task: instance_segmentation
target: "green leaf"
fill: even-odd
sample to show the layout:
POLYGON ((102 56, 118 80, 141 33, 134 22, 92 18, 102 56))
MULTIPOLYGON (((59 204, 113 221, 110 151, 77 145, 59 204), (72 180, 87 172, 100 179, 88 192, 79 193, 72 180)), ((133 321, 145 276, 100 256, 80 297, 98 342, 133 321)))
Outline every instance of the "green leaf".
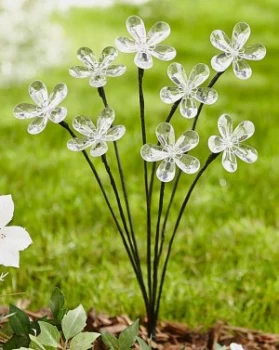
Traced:
POLYGON ((75 309, 70 311, 63 317, 62 322, 62 330, 66 340, 68 340, 76 335, 82 331, 86 325, 86 321, 87 317, 86 313, 82 305, 80 305, 75 309))
POLYGON ((138 335, 139 327, 139 320, 137 319, 134 323, 121 332, 121 333, 118 340, 119 344, 119 347, 121 350, 128 349, 135 343, 137 335, 138 335))
POLYGON ((89 332, 82 332, 78 334, 71 340, 70 346, 70 350, 87 350, 92 348, 92 344, 100 335, 99 333, 89 332))
POLYGON ((30 335, 31 343, 30 342, 30 347, 32 347, 32 349, 39 350, 45 350, 45 348, 37 338, 36 336, 30 335))
POLYGON ((57 348, 58 344, 59 344, 60 334, 57 328, 54 326, 48 323, 42 321, 38 321, 38 322, 40 326, 41 332, 37 338, 38 340, 42 345, 49 346, 57 348))
POLYGON ((136 337, 136 341, 137 341, 141 349, 142 350, 151 350, 151 348, 144 340, 139 337, 136 337))
POLYGON ((11 328, 14 334, 21 336, 25 336, 28 337, 30 328, 30 322, 29 317, 26 315, 27 314, 15 306, 14 305, 10 305, 10 311, 13 315, 9 318, 9 325, 11 328))
MULTIPOLYGON (((65 303, 65 299, 64 295, 59 288, 56 287, 53 292, 50 299, 50 308, 54 317, 55 318, 57 319, 61 310, 63 309, 65 303)), ((64 317, 64 314, 63 315, 64 317)))
POLYGON ((25 336, 18 335, 14 334, 3 346, 3 349, 6 350, 12 350, 16 349, 20 347, 29 347, 30 341, 29 337, 25 336))
POLYGON ((119 348, 119 343, 117 338, 108 332, 106 331, 105 331, 101 333, 102 340, 107 347, 112 350, 118 350, 119 348))

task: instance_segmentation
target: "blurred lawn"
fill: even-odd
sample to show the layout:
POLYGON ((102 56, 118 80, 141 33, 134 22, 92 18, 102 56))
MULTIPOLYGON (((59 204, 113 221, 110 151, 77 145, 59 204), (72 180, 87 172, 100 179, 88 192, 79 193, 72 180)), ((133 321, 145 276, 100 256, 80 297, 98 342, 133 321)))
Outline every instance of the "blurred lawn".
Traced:
MULTIPOLYGON (((241 120, 250 119, 256 124, 256 135, 248 142, 257 148, 260 160, 251 166, 238 161, 239 169, 235 174, 225 173, 218 159, 200 182, 192 198, 187 216, 182 223, 175 243, 162 301, 161 319, 172 319, 186 322, 192 326, 202 325, 207 326, 220 319, 236 325, 257 328, 272 332, 279 332, 278 304, 279 300, 279 261, 278 182, 279 168, 278 145, 278 76, 278 22, 279 4, 277 0, 245 2, 238 0, 217 1, 159 0, 137 8, 121 5, 108 9, 76 9, 67 14, 54 16, 63 26, 71 48, 64 67, 45 71, 29 80, 42 79, 49 88, 62 81, 68 85, 69 94, 64 104, 68 109, 68 123, 75 115, 84 114, 95 118, 103 107, 96 91, 88 86, 88 80, 75 80, 68 75, 68 66, 77 65, 76 50, 87 45, 99 53, 104 46, 113 45, 115 36, 126 35, 125 20, 129 15, 137 14, 143 17, 148 27, 158 20, 165 20, 171 25, 172 33, 166 42, 176 47, 178 54, 175 61, 182 63, 188 72, 198 62, 209 64, 211 57, 217 52, 209 43, 209 35, 215 29, 222 29, 229 34, 236 22, 245 21, 251 25, 252 33, 249 43, 264 43, 268 52, 264 61, 251 63, 253 74, 249 81, 238 81, 230 70, 223 75, 216 85, 220 100, 214 105, 204 107, 198 126, 201 142, 193 154, 198 155, 202 164, 208 155, 207 138, 217 132, 217 119, 224 112, 233 115, 236 126, 241 120)), ((124 312, 134 317, 145 314, 139 291, 119 237, 88 167, 81 155, 67 151, 65 145, 69 137, 65 130, 50 123, 45 132, 37 136, 27 135, 27 123, 16 120, 12 113, 13 106, 21 102, 30 102, 26 85, 0 91, 1 119, 0 130, 1 134, 0 151, 1 163, 0 194, 13 194, 16 208, 13 224, 25 226, 32 236, 34 244, 21 255, 21 269, 0 269, 11 273, 2 286, 1 293, 23 292, 22 298, 31 300, 32 310, 46 305, 53 287, 58 284, 64 292, 71 307, 81 302, 86 308, 92 307, 115 315, 124 312)), ((128 133, 119 143, 143 258, 145 233, 142 176, 142 166, 138 152, 141 142, 139 126, 136 70, 133 64, 133 55, 120 54, 117 61, 128 66, 127 74, 117 79, 111 79, 106 89, 109 104, 115 109, 118 123, 125 124, 128 133)), ((171 84, 165 72, 169 63, 156 61, 154 68, 146 72, 144 79, 147 123, 150 142, 155 142, 154 129, 159 122, 165 119, 170 107, 160 101, 158 93, 161 87, 171 84)), ((176 112, 173 122, 178 134, 191 127, 192 122, 184 119, 176 112)), ((181 199, 192 180, 193 176, 184 176, 179 191, 181 199)), ((97 158, 95 164, 108 188, 109 184, 101 163, 97 158)), ((16 302, 16 297, 1 298, 1 303, 16 302)), ((180 207, 177 200, 172 218, 180 207)))

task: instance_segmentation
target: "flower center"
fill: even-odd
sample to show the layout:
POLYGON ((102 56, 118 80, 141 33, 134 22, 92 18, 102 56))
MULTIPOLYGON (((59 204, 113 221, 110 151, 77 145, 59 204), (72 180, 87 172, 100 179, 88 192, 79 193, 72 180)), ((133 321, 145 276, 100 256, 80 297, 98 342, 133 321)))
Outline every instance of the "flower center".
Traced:
POLYGON ((0 229, 0 240, 6 238, 6 236, 2 231, 2 229, 0 229))
POLYGON ((236 147, 237 149, 239 146, 239 140, 235 138, 232 138, 228 136, 227 137, 223 139, 223 141, 226 146, 226 148, 230 149, 231 150, 236 147))
POLYGON ((39 117, 44 117, 45 115, 49 116, 55 108, 55 106, 50 103, 48 102, 50 101, 45 101, 43 105, 40 109, 40 113, 39 117))
POLYGON ((235 46, 231 47, 231 49, 229 53, 229 55, 233 57, 234 60, 238 59, 242 59, 243 58, 244 50, 244 49, 239 48, 235 46))
POLYGON ((175 149, 174 145, 166 145, 165 147, 164 145, 163 152, 164 150, 167 154, 168 153, 169 158, 172 160, 176 157, 177 153, 175 149))
POLYGON ((147 54, 149 50, 149 48, 146 42, 146 38, 141 38, 140 41, 136 42, 136 48, 138 52, 147 54))

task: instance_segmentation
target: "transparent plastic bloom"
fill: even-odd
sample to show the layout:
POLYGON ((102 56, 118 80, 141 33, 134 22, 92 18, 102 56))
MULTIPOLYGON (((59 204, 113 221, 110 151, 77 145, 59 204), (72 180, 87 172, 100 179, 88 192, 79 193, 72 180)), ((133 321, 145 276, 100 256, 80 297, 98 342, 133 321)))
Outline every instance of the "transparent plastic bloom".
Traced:
POLYGON ((103 49, 103 50, 98 61, 94 53, 90 48, 84 47, 80 48, 77 53, 78 58, 86 67, 80 66, 71 67, 69 70, 70 75, 76 78, 89 78, 89 84, 93 87, 99 88, 104 86, 107 82, 106 77, 116 77, 120 76, 125 73, 126 69, 125 65, 112 65, 111 63, 115 60, 118 55, 116 48, 110 46, 103 49))
POLYGON ((19 267, 19 252, 27 248, 32 242, 29 234, 24 228, 16 226, 6 226, 12 219, 14 211, 14 204, 11 195, 2 195, 0 198, 0 265, 8 266, 13 267, 19 267))
POLYGON ((258 157, 257 151, 252 147, 241 143, 251 137, 254 133, 255 129, 254 124, 250 121, 243 121, 233 130, 232 120, 230 116, 226 114, 220 116, 218 123, 218 128, 221 136, 211 136, 208 141, 208 145, 211 152, 216 153, 223 152, 222 159, 222 164, 225 169, 229 172, 235 172, 237 169, 237 156, 243 161, 247 163, 252 163, 256 161, 258 157))
POLYGON ((207 87, 198 87, 209 77, 210 71, 207 65, 201 63, 194 66, 190 73, 189 78, 188 78, 182 65, 178 63, 172 63, 168 68, 167 73, 169 77, 176 86, 161 88, 160 96, 163 102, 170 104, 182 99, 180 105, 180 112, 183 117, 188 118, 193 118, 196 116, 198 109, 195 100, 205 104, 212 104, 217 101, 218 95, 215 89, 207 87))
POLYGON ((230 345, 230 349, 233 350, 244 350, 242 346, 242 345, 235 343, 231 343, 230 345))
POLYGON ((176 55, 176 50, 172 47, 159 44, 170 35, 170 28, 167 23, 161 21, 154 24, 147 34, 143 20, 137 16, 130 16, 126 21, 126 26, 127 30, 132 37, 133 38, 117 37, 115 43, 119 51, 126 53, 136 53, 134 61, 137 66, 142 69, 150 69, 153 65, 153 60, 152 56, 164 61, 172 60, 176 55))
POLYGON ((64 107, 57 107, 65 98, 67 94, 67 87, 64 83, 57 84, 49 95, 46 87, 44 83, 40 81, 35 81, 29 85, 29 93, 36 105, 31 104, 27 103, 23 103, 18 105, 14 108, 14 114, 16 118, 20 119, 24 119, 35 118, 29 125, 27 130, 31 134, 38 134, 42 132, 45 128, 47 124, 48 120, 50 120, 54 123, 59 123, 64 120, 67 114, 67 109, 64 107))
POLYGON ((156 129, 156 135, 160 145, 145 144, 141 148, 140 153, 143 159, 148 162, 153 162, 162 161, 157 169, 156 174, 159 180, 163 182, 169 182, 173 180, 175 176, 175 171, 176 165, 184 172, 188 174, 192 174, 198 171, 200 164, 198 159, 185 153, 196 147, 199 141, 199 136, 195 131, 189 130, 183 133, 175 143, 175 133, 171 124, 163 122, 158 125, 156 129))
POLYGON ((213 46, 222 51, 222 53, 213 57, 211 61, 211 65, 215 71, 220 72, 224 71, 232 64, 234 73, 238 79, 247 79, 252 75, 252 71, 249 65, 246 60, 260 60, 264 58, 266 54, 266 49, 263 45, 259 44, 252 45, 244 47, 249 37, 251 32, 250 28, 248 24, 244 22, 240 22, 234 26, 231 41, 228 37, 222 30, 216 30, 211 33, 210 40, 213 46))
POLYGON ((93 123, 88 117, 84 116, 78 116, 74 118, 73 124, 73 128, 84 136, 80 138, 75 138, 68 141, 67 146, 69 150, 74 151, 81 151, 91 146, 90 153, 93 157, 103 156, 108 150, 107 141, 115 141, 120 139, 124 135, 125 131, 125 127, 122 125, 112 126, 115 116, 113 109, 109 108, 105 108, 101 113, 97 121, 97 128, 93 123))

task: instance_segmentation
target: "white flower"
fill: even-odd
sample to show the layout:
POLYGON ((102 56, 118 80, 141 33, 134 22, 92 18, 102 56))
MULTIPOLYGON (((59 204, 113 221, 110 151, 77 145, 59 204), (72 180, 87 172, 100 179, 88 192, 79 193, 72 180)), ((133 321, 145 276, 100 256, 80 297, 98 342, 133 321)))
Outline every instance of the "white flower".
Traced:
POLYGON ((114 61, 118 54, 118 51, 113 47, 108 47, 104 48, 100 57, 97 61, 95 54, 91 49, 86 47, 82 47, 77 52, 79 60, 85 65, 85 67, 79 66, 72 67, 69 71, 70 75, 76 78, 85 78, 90 77, 89 84, 93 87, 97 88, 102 87, 106 84, 106 76, 111 77, 116 77, 121 75, 125 73, 126 69, 125 65, 110 65, 114 61))
POLYGON ((190 174, 197 172, 200 166, 200 163, 198 159, 185 153, 194 148, 199 143, 199 136, 195 131, 189 130, 183 133, 175 143, 175 135, 174 130, 171 124, 163 122, 158 125, 156 129, 156 136, 161 146, 146 144, 141 147, 140 153, 143 159, 148 162, 155 162, 163 160, 157 169, 156 174, 159 180, 163 182, 169 182, 173 180, 175 176, 175 171, 176 165, 184 172, 190 174))
POLYGON ((242 346, 242 345, 235 343, 231 343, 230 345, 230 349, 233 350, 244 350, 242 346))
POLYGON ((235 172, 237 169, 237 162, 236 155, 245 162, 252 163, 256 161, 258 157, 258 152, 252 147, 241 143, 251 137, 254 134, 255 128, 253 123, 249 121, 244 121, 239 124, 233 132, 232 121, 230 115, 224 114, 220 116, 218 122, 218 128, 221 136, 211 136, 208 141, 208 145, 210 150, 214 153, 218 153, 223 151, 222 162, 224 168, 229 172, 235 172))
POLYGON ((43 131, 47 125, 48 119, 55 123, 59 123, 64 120, 67 114, 67 109, 64 107, 57 107, 67 95, 67 86, 61 83, 56 85, 50 95, 48 97, 48 92, 46 87, 44 83, 40 81, 34 81, 29 88, 29 93, 34 102, 38 105, 37 106, 32 104, 26 103, 21 104, 17 105, 14 109, 14 114, 16 118, 20 119, 35 118, 28 126, 28 132, 31 134, 37 134, 43 131))
POLYGON ((172 47, 159 44, 170 35, 170 28, 168 24, 162 21, 155 23, 147 34, 143 20, 137 16, 129 16, 126 22, 126 26, 127 30, 132 37, 132 39, 124 37, 117 37, 115 42, 117 47, 121 52, 128 53, 136 53, 134 61, 137 66, 142 69, 147 69, 153 67, 153 61, 152 56, 164 61, 172 60, 176 55, 176 50, 172 47))
POLYGON ((27 248, 32 242, 31 238, 25 229, 21 227, 15 226, 5 226, 12 220, 14 209, 14 204, 11 195, 4 195, 0 197, 0 264, 6 266, 19 267, 19 252, 27 248))
POLYGON ((107 107, 102 111, 100 116, 97 121, 97 128, 93 123, 88 117, 84 116, 78 116, 74 118, 73 124, 73 128, 85 137, 79 138, 75 138, 68 141, 67 146, 69 150, 74 151, 81 151, 91 146, 90 153, 93 157, 103 156, 108 150, 107 141, 115 141, 120 139, 124 135, 125 131, 125 127, 122 125, 112 126, 115 116, 113 109, 107 107))
POLYGON ((213 31, 210 37, 211 42, 213 46, 224 52, 212 58, 211 62, 213 69, 219 72, 225 71, 230 65, 232 63, 234 73, 238 79, 247 79, 252 75, 252 71, 249 65, 245 60, 260 60, 264 58, 266 54, 266 49, 262 44, 257 44, 245 47, 244 46, 247 41, 249 37, 251 32, 250 28, 248 24, 244 22, 240 22, 234 26, 231 41, 227 36, 222 30, 217 30, 213 31))
POLYGON ((181 115, 186 118, 194 118, 196 115, 198 110, 196 105, 195 100, 205 104, 212 104, 217 101, 218 95, 215 89, 207 87, 199 87, 209 76, 210 72, 208 66, 201 63, 194 66, 190 73, 189 78, 188 78, 182 65, 178 63, 172 63, 168 68, 167 74, 176 86, 174 87, 165 87, 161 89, 160 96, 163 102, 168 103, 173 103, 181 99, 180 110, 181 115))

